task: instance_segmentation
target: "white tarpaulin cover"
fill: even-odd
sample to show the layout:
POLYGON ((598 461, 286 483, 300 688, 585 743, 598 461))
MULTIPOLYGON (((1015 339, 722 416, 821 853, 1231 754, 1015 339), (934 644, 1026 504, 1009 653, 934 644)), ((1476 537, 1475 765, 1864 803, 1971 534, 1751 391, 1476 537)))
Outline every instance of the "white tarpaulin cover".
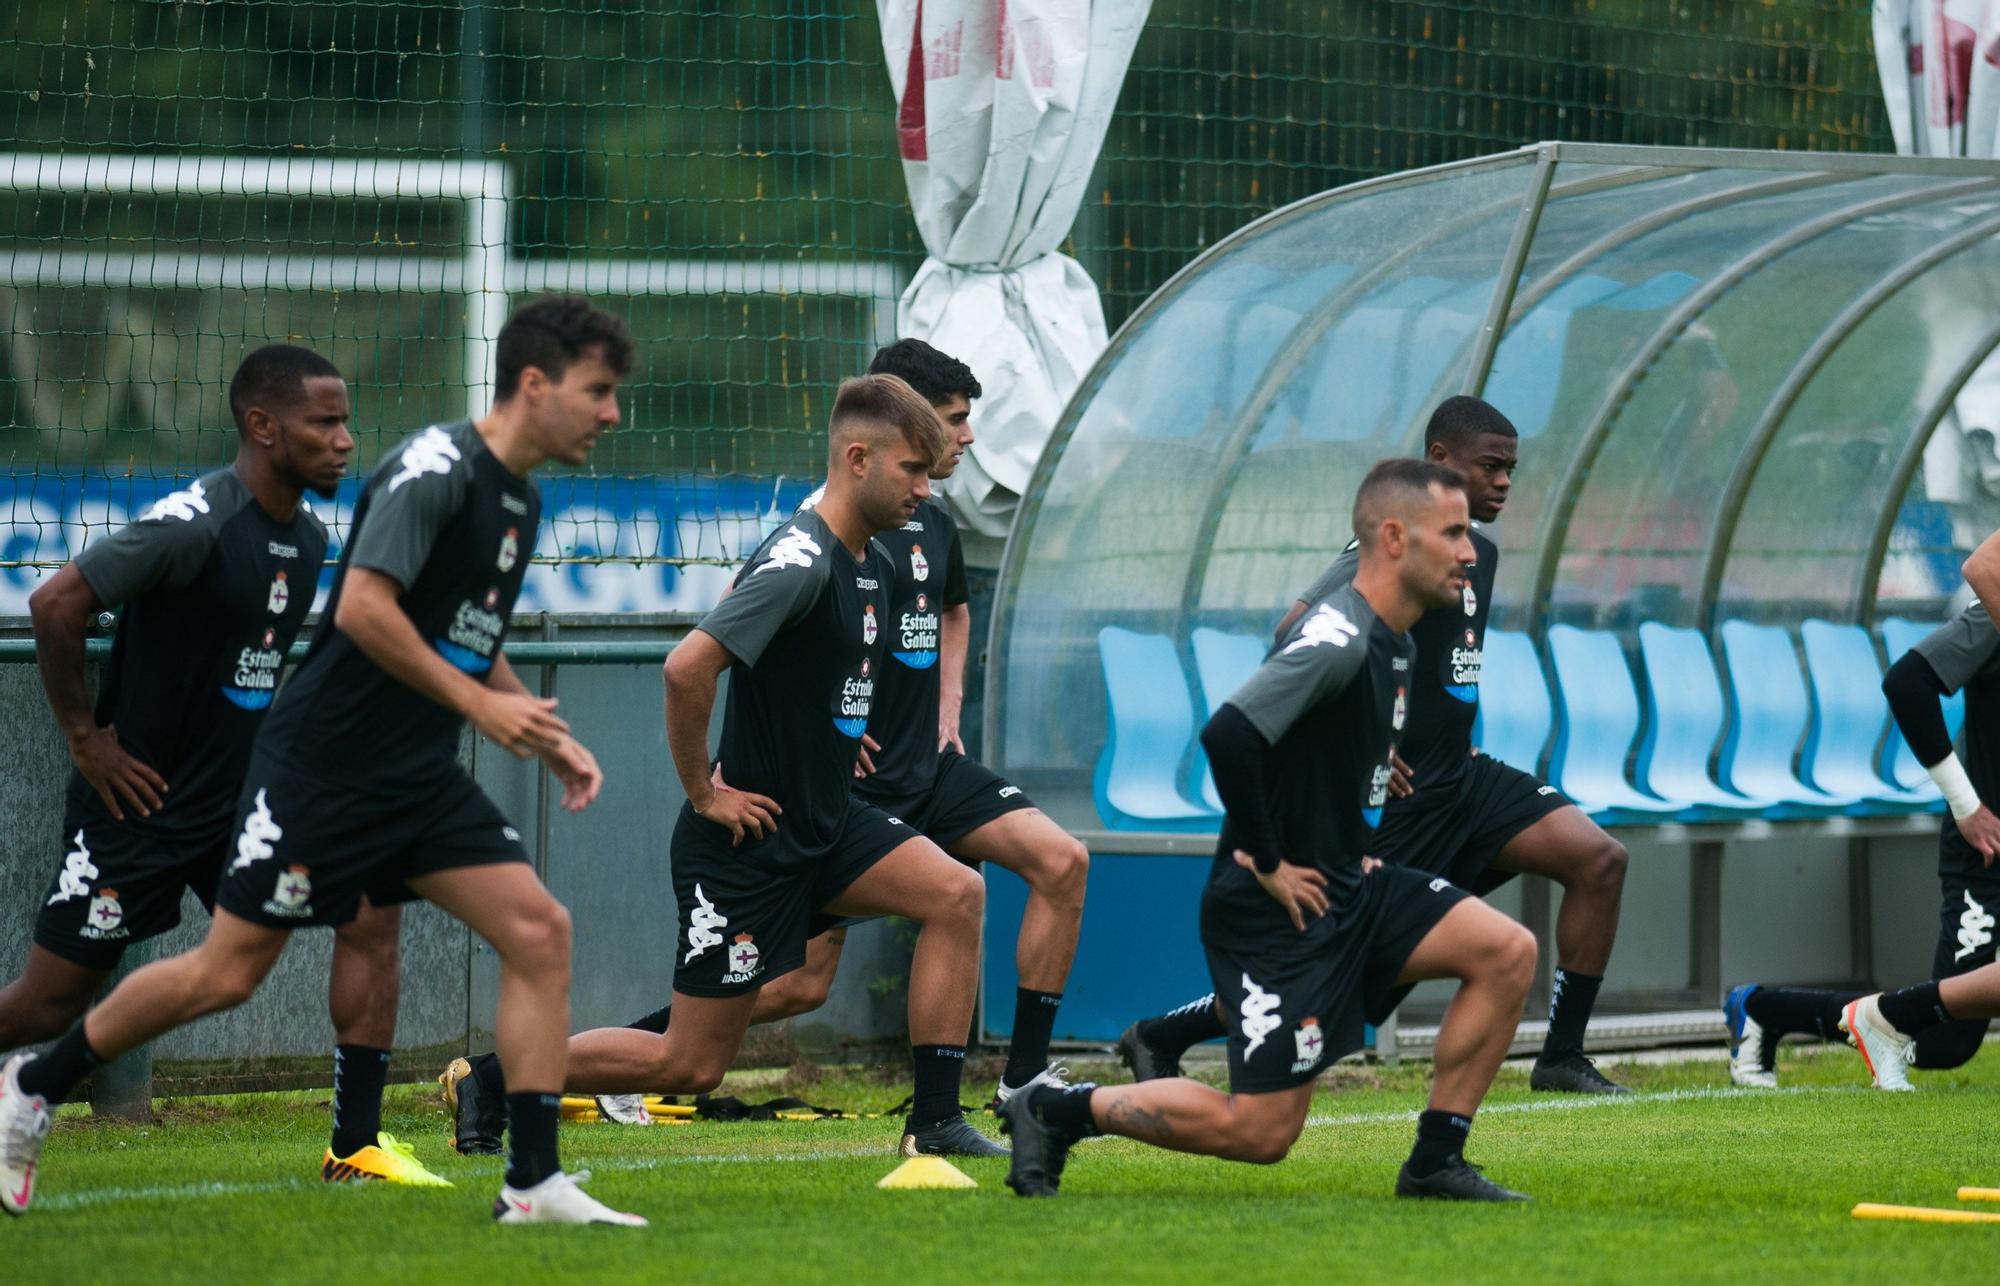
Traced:
POLYGON ((995 566, 1017 503, 1063 407, 1108 340, 1098 292, 1079 263, 1057 251, 1076 216, 1151 0, 877 0, 885 51, 898 106, 900 149, 916 223, 929 256, 899 301, 898 330, 968 362, 984 388, 973 419, 978 439, 943 489, 963 530, 968 561, 995 566))
MULTIPOLYGON (((1991 158, 2000 155, 2000 28, 2000 0, 1874 0, 1873 31, 1877 62, 1890 125, 1899 154, 1991 158)), ((1990 360, 1966 385, 1923 457, 1926 491, 1932 500, 1965 502, 1968 463, 1989 490, 2000 489, 2000 369, 1990 360)), ((1963 325, 1980 325, 1983 319, 1967 315, 1963 325)))

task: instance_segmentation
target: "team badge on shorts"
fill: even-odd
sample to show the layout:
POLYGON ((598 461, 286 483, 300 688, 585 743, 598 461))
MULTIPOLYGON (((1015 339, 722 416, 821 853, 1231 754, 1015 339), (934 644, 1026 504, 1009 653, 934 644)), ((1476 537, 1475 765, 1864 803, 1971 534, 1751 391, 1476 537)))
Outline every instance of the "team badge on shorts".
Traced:
POLYGON ((738 983, 750 981, 760 970, 761 954, 750 933, 741 933, 735 937, 728 952, 727 961, 729 971, 723 978, 723 983, 738 983))
POLYGON ((308 866, 294 864, 278 877, 272 897, 265 902, 263 908, 269 914, 286 917, 303 917, 311 914, 310 901, 312 890, 308 866))
POLYGON ((98 940, 128 937, 130 931, 123 927, 124 914, 116 888, 103 888, 93 897, 86 915, 86 923, 79 931, 82 937, 98 940))
POLYGON ((1307 1015, 1301 1022, 1295 1033, 1295 1043, 1296 1059, 1291 1068, 1293 1072, 1309 1071, 1320 1062, 1324 1049, 1324 1037, 1316 1017, 1307 1015))

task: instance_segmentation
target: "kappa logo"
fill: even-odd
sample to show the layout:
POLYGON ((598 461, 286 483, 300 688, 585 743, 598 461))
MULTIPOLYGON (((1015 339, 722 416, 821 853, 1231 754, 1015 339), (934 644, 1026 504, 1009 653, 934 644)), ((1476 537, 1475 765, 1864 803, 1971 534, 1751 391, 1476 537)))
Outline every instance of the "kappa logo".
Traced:
POLYGON ((1295 1048, 1296 1058, 1291 1069, 1294 1073, 1310 1071, 1320 1063, 1325 1047, 1324 1037, 1316 1017, 1308 1016, 1302 1020, 1295 1033, 1295 1048))
POLYGON ((85 841, 83 829, 79 829, 73 837, 74 849, 66 855, 63 869, 58 878, 58 888, 45 905, 53 906, 68 899, 86 895, 89 891, 89 882, 97 878, 100 872, 93 862, 91 853, 85 841))
POLYGON ((1289 654, 1300 649, 1327 643, 1342 647, 1359 634, 1359 628, 1349 618, 1329 604, 1322 603, 1302 622, 1300 635, 1283 649, 1283 654, 1289 654))
POLYGON ((271 858, 275 854, 274 844, 283 838, 283 829, 275 822, 268 804, 266 788, 260 788, 255 797, 252 811, 245 817, 242 831, 237 840, 237 855, 230 868, 231 872, 238 871, 258 861, 271 858))
POLYGON ((688 939, 690 947, 683 960, 683 965, 690 962, 708 950, 720 945, 723 940, 718 930, 726 928, 729 922, 706 896, 702 887, 698 882, 694 891, 697 905, 689 917, 688 939))
POLYGON ((929 573, 929 566, 920 547, 913 547, 911 551, 911 567, 913 579, 919 582, 927 581, 929 573))
POLYGON ((792 525, 786 532, 769 550, 766 560, 752 571, 753 576, 774 569, 786 567, 810 568, 823 551, 808 533, 792 525))
POLYGON ((510 525, 505 532, 501 541, 496 562, 499 570, 503 573, 511 571, 518 561, 519 551, 518 529, 510 525))
POLYGON ((516 514, 525 516, 529 510, 526 501, 513 495, 503 493, 500 497, 500 503, 503 509, 516 514))
POLYGON ((742 932, 734 938, 727 955, 728 971, 722 981, 726 983, 738 983, 750 981, 761 970, 761 954, 750 934, 742 932))
POLYGON ((129 937, 129 931, 123 927, 124 914, 117 889, 104 888, 94 897, 86 915, 86 922, 80 930, 81 936, 93 939, 103 939, 129 937))
POLYGON ((210 506, 206 498, 204 485, 197 480, 187 488, 162 497, 144 513, 142 520, 157 520, 172 518, 185 522, 192 522, 197 513, 206 514, 210 512, 210 506))
POLYGON ((1009 785, 1000 789, 998 793, 998 797, 1004 799, 1013 797, 1022 793, 1020 787, 1009 785))
POLYGON ((305 917, 311 914, 310 901, 312 890, 308 866, 292 865, 276 881, 272 897, 265 902, 263 908, 269 914, 286 917, 305 917))
POLYGON ((1540 796, 1547 796, 1554 795, 1558 793, 1555 787, 1548 785, 1543 785, 1538 788, 1537 794, 1540 796))
POLYGON ((1447 878, 1441 877, 1437 877, 1430 881, 1428 887, 1431 892, 1441 892, 1450 887, 1450 882, 1447 878))
POLYGON ((299 557, 299 551, 297 547, 292 545, 272 541, 267 544, 268 553, 273 556, 290 559, 295 559, 299 557))
POLYGON ((1245 971, 1240 979, 1245 992, 1240 1011, 1242 1032, 1248 1041, 1245 1051, 1246 1060, 1282 1022, 1276 1014, 1282 1003, 1281 997, 1258 987, 1245 971))
POLYGON ((1960 949, 1953 958, 1959 960, 1993 943, 1992 931, 1995 926, 1995 917, 1973 898, 1970 892, 1966 891, 1963 896, 1967 907, 1961 914, 1958 935, 1960 949))
POLYGON ((521 834, 516 828, 510 825, 503 825, 502 830, 503 838, 509 842, 517 843, 521 842, 521 834))
POLYGON ((427 474, 447 475, 455 462, 462 460, 462 454, 447 432, 441 426, 430 426, 407 443, 400 456, 400 471, 390 480, 389 489, 392 493, 409 481, 427 474))
POLYGON ((290 596, 286 571, 280 570, 276 574, 269 592, 266 609, 273 614, 281 614, 288 604, 290 596))

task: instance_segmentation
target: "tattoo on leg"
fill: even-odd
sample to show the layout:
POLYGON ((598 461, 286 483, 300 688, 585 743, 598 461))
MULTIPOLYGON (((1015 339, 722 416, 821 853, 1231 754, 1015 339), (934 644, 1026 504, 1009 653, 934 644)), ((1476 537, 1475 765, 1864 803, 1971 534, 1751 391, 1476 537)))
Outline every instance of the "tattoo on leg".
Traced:
POLYGON ((1110 1132, 1158 1144, 1169 1145, 1175 1140, 1175 1133, 1164 1111, 1121 1100, 1115 1100, 1106 1111, 1104 1120, 1110 1132))

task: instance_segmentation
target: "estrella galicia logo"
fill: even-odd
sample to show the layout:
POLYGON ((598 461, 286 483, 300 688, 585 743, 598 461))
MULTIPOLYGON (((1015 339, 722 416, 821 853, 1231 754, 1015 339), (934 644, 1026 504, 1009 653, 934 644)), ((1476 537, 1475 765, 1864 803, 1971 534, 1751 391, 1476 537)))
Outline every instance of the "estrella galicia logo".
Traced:
POLYGON ((1475 630, 1468 626, 1443 661, 1442 686, 1447 694, 1458 701, 1469 704, 1477 703, 1483 660, 1483 651, 1475 630))
POLYGON ((228 682, 222 685, 221 690, 226 699, 239 708, 253 711, 268 708, 273 699, 285 653, 279 648, 275 629, 266 627, 258 644, 242 648, 228 682))
POLYGON ((832 714, 833 724, 842 736, 857 740, 865 733, 872 702, 872 694, 875 683, 870 660, 864 657, 856 668, 844 678, 834 700, 832 714))
POLYGON ((901 664, 914 669, 929 669, 937 663, 940 618, 927 594, 919 593, 912 602, 896 615, 891 655, 901 664))

